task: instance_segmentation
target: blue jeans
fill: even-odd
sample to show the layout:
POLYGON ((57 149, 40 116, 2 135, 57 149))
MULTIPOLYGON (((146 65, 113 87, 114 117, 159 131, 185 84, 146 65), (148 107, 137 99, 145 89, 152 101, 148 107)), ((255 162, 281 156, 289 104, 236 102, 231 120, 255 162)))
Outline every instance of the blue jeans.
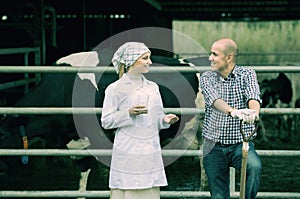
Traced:
MULTIPOLYGON (((229 167, 233 167, 237 170, 241 171, 242 153, 242 143, 237 144, 233 145, 224 146, 219 144, 210 143, 204 141, 203 145, 204 159, 204 166, 206 174, 208 178, 208 182, 211 196, 212 199, 230 199, 230 186, 229 167)), ((262 165, 259 157, 255 150, 253 142, 249 142, 249 148, 247 161, 246 178, 246 184, 245 199, 255 199, 259 188, 260 182, 260 176, 262 165)))

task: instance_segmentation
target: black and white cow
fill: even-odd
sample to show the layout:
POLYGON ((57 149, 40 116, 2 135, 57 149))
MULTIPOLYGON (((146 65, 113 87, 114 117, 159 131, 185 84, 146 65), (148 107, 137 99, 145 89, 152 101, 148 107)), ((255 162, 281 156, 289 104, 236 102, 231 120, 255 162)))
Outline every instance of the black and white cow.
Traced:
POLYGON ((277 103, 287 104, 285 105, 289 107, 293 96, 292 83, 284 73, 279 73, 279 74, 276 78, 263 80, 260 85, 262 94, 262 107, 267 108, 272 108, 276 107, 277 103))
MULTIPOLYGON (((276 76, 271 78, 266 78, 260 81, 261 94, 262 98, 262 108, 291 108, 296 107, 296 101, 294 106, 294 100, 297 95, 297 91, 294 85, 298 83, 294 81, 290 78, 295 74, 291 74, 280 73, 276 76)), ((267 137, 274 139, 289 139, 293 140, 295 136, 293 132, 292 133, 294 127, 297 123, 296 120, 296 116, 290 115, 269 115, 261 117, 261 130, 262 130, 261 134, 265 141, 269 141, 267 137), (271 133, 267 133, 267 131, 271 131, 271 133)))

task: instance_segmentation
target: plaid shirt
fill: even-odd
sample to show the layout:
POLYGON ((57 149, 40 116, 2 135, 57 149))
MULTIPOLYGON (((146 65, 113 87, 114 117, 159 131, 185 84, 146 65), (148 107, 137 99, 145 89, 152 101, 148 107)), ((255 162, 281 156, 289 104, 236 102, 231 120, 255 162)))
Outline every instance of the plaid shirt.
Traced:
MULTIPOLYGON (((261 103, 259 87, 255 71, 252 69, 236 65, 231 74, 225 79, 221 77, 218 73, 211 71, 207 71, 201 75, 200 84, 205 101, 206 112, 203 125, 203 137, 212 141, 224 144, 235 144, 243 141, 240 131, 240 121, 231 117, 224 113, 219 111, 212 106, 216 99, 222 99, 229 104, 228 105, 237 109, 242 109, 247 108, 247 102, 251 99, 257 100, 261 103)), ((247 124, 243 124, 243 129, 247 137, 254 129, 254 125, 247 124)))

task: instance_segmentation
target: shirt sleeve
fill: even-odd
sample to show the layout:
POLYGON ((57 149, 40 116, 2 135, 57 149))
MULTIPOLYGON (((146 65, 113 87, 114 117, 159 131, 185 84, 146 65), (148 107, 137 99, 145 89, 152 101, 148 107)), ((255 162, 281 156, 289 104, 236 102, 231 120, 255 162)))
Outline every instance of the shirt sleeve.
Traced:
POLYGON ((260 96, 260 90, 257 78, 257 76, 254 70, 253 69, 249 69, 249 72, 245 75, 244 79, 246 88, 245 89, 245 95, 247 99, 247 102, 252 99, 255 100, 256 100, 261 104, 262 102, 260 96))
POLYGON ((202 91, 203 96, 205 101, 205 104, 208 106, 212 106, 215 101, 216 100, 221 98, 214 87, 214 85, 212 81, 213 77, 206 72, 200 76, 200 87, 202 91))
POLYGON ((153 109, 157 109, 156 110, 152 110, 157 114, 157 122, 158 128, 159 130, 164 129, 166 129, 170 127, 170 124, 166 123, 165 123, 163 119, 165 115, 164 110, 164 108, 161 95, 159 89, 158 85, 156 83, 155 86, 155 100, 154 104, 153 109))
POLYGON ((106 129, 110 129, 117 128, 133 124, 132 118, 130 117, 129 112, 127 109, 121 110, 119 110, 119 101, 118 97, 114 91, 115 90, 115 86, 111 85, 106 89, 103 105, 101 119, 101 123, 103 128, 106 129))

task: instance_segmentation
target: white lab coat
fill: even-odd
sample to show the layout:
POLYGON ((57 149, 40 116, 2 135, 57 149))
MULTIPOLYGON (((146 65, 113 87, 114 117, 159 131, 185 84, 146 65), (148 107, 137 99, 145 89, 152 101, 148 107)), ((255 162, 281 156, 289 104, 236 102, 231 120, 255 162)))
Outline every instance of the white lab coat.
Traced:
POLYGON ((113 189, 143 189, 167 185, 167 181, 162 158, 159 134, 159 130, 169 128, 170 124, 163 123, 164 112, 160 92, 157 84, 148 80, 143 76, 143 85, 139 86, 130 80, 125 73, 122 78, 111 84, 106 88, 102 112, 101 120, 103 128, 108 129, 117 128, 114 142, 110 172, 109 186, 113 189), (142 97, 145 102, 139 105, 146 105, 149 113, 130 117, 128 109, 139 104, 142 97))

